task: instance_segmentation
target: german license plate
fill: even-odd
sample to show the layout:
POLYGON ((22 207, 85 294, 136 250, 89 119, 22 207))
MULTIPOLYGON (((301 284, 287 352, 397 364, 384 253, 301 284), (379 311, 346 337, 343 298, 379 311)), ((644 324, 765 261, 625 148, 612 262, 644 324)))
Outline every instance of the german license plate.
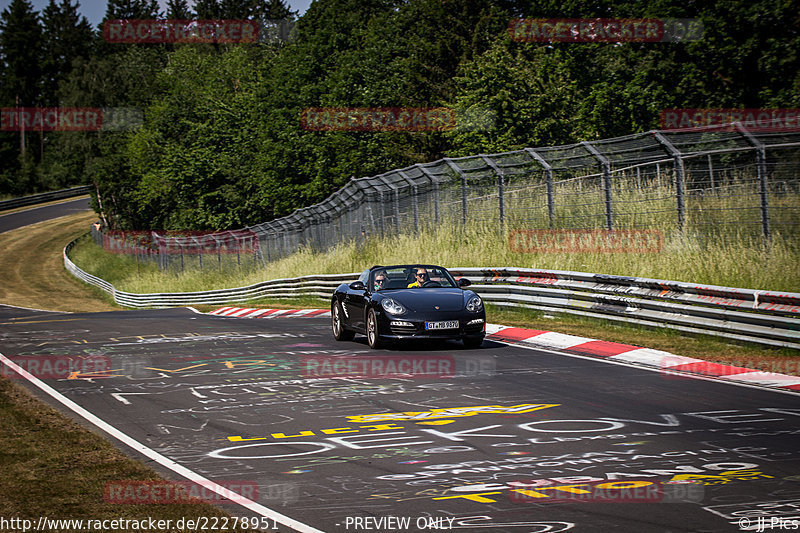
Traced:
POLYGON ((425 323, 425 329, 428 330, 459 329, 459 323, 456 319, 456 321, 450 321, 428 322, 425 323))

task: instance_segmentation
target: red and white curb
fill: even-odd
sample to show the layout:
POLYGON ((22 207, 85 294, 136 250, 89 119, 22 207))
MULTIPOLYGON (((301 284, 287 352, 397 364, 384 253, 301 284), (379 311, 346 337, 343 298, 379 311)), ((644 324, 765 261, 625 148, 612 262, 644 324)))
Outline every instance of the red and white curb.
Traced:
MULTIPOLYGON (((564 353, 599 358, 612 361, 659 369, 666 376, 675 378, 697 376, 713 378, 735 383, 773 388, 785 391, 800 392, 800 376, 761 371, 756 369, 722 364, 700 359, 682 356, 659 350, 565 334, 549 331, 528 329, 492 324, 486 324, 486 339, 511 344, 518 344, 532 347, 559 351, 564 353)), ((296 309, 290 310, 223 307, 208 314, 232 318, 321 317, 330 317, 330 309, 296 309)))
POLYGON ((316 317, 330 317, 330 310, 326 309, 263 309, 249 308, 227 307, 223 307, 208 313, 213 315, 234 318, 264 318, 287 317, 303 317, 307 318, 316 317))
POLYGON ((536 330, 487 324, 486 330, 488 339, 502 342, 560 351, 566 353, 600 358, 612 361, 636 364, 652 368, 658 368, 665 376, 677 378, 684 376, 688 377, 693 375, 714 378, 736 383, 768 387, 788 391, 800 391, 800 376, 789 375, 717 363, 711 361, 676 355, 668 352, 652 349, 541 330, 536 330))

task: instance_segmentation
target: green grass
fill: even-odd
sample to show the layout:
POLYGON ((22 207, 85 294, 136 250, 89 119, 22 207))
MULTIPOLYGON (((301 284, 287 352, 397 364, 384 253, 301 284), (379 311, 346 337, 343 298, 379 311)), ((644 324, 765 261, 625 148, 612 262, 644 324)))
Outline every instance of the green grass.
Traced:
POLYGON ((38 400, 30 393, 7 378, 1 377, 0 384, 0 462, 3 466, 0 470, 0 517, 32 520, 34 525, 43 516, 56 519, 113 520, 117 519, 140 520, 152 517, 157 520, 171 520, 174 526, 164 531, 179 532, 174 524, 186 517, 230 517, 226 511, 204 502, 190 503, 135 504, 125 505, 104 499, 105 489, 108 484, 117 485, 141 481, 158 482, 163 479, 153 470, 139 461, 128 457, 106 440, 38 400))

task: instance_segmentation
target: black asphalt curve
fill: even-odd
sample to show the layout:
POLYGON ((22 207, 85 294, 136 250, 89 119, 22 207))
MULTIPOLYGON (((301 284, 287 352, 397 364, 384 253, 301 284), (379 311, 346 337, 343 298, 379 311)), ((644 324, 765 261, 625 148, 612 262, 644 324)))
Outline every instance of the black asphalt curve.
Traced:
MULTIPOLYGON (((362 336, 346 343, 333 340, 327 318, 226 319, 180 309, 78 314, 40 313, 0 307, 0 353, 72 401, 145 447, 223 486, 246 487, 248 496, 269 511, 295 521, 296 530, 336 532, 453 531, 499 532, 620 531, 751 531, 773 519, 796 524, 800 516, 800 395, 658 373, 639 368, 485 341, 481 349, 467 350, 458 343, 411 345, 371 351, 362 336)), ((253 515, 252 508, 228 505, 233 514, 253 515)), ((289 530, 278 519, 274 529, 289 530)))
POLYGON ((78 199, 37 207, 33 207, 20 211, 6 214, 0 213, 0 233, 1 233, 40 222, 57 218, 80 212, 90 210, 90 201, 88 197, 83 197, 78 199))

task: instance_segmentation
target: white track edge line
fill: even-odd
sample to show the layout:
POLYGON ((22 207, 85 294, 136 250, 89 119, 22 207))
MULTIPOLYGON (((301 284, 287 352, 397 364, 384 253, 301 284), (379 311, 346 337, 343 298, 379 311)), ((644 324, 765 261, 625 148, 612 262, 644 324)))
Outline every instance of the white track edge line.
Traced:
POLYGON ((282 524, 302 533, 325 533, 320 530, 291 518, 235 493, 228 489, 187 468, 144 445, 63 395, 0 353, 0 361, 11 369, 57 401, 103 431, 162 466, 180 475, 209 489, 223 497, 230 499, 253 512, 282 524), (235 495, 234 499, 229 497, 235 495))

